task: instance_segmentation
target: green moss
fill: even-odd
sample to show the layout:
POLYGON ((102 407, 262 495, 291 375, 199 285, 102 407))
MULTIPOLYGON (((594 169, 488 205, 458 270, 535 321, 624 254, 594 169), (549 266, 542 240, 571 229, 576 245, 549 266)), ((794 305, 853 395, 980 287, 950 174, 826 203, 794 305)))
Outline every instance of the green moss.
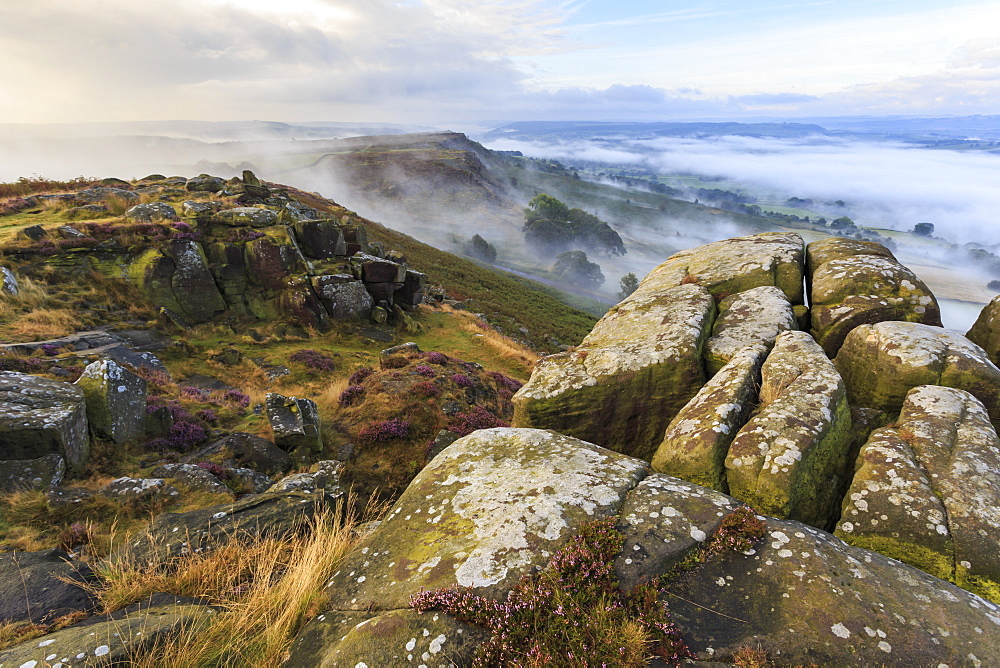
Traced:
POLYGON ((886 536, 869 534, 855 536, 838 532, 837 536, 848 541, 852 546, 873 551, 915 567, 943 580, 955 582, 955 574, 953 558, 950 554, 944 554, 931 550, 925 546, 903 541, 886 536))

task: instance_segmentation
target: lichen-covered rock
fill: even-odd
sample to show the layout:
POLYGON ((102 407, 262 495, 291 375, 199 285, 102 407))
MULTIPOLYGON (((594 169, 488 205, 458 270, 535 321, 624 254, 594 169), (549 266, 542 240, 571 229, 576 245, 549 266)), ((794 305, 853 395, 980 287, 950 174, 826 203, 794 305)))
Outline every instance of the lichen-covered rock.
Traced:
POLYGON ((75 612, 90 612, 95 609, 97 600, 93 592, 86 589, 85 585, 96 585, 97 579, 86 564, 73 560, 69 554, 59 549, 51 548, 37 552, 16 551, 0 554, 0 624, 15 622, 40 624, 51 623, 55 618, 75 612))
POLYGON ((219 201, 201 201, 187 200, 182 203, 182 212, 184 216, 193 218, 199 222, 209 222, 212 215, 219 211, 222 205, 219 201))
POLYGON ((347 255, 347 248, 342 229, 333 221, 327 220, 320 221, 303 221, 297 222, 292 225, 302 250, 307 257, 319 259, 347 255))
POLYGON ((715 314, 715 301, 706 288, 690 284, 661 288, 657 277, 647 277, 633 295, 610 310, 595 326, 576 351, 544 357, 537 364, 528 383, 515 394, 513 426, 551 429, 648 460, 653 456, 671 419, 695 394, 706 381, 701 352, 715 314))
POLYGON ((198 176, 187 180, 185 186, 186 190, 190 192, 206 192, 213 193, 221 191, 225 187, 225 182, 222 178, 211 176, 207 174, 202 174, 198 176))
POLYGON ((365 288, 364 283, 347 274, 330 274, 312 278, 312 286, 330 317, 336 319, 354 318, 368 316, 374 305, 371 295, 365 288))
POLYGON ((145 223, 168 220, 170 221, 179 220, 179 217, 172 206, 163 202, 154 202, 150 203, 139 204, 128 209, 125 213, 126 219, 136 222, 145 223))
POLYGON ((984 308, 970 330, 966 334, 967 338, 984 349, 992 362, 1000 365, 1000 296, 997 296, 984 308))
POLYGON ((57 485, 61 482, 66 470, 65 459, 59 454, 50 454, 34 459, 0 460, 0 492, 12 492, 22 490, 26 488, 35 489, 43 489, 57 485))
POLYGON ((220 211, 211 217, 211 222, 234 227, 248 227, 260 228, 272 226, 278 223, 279 216, 277 212, 270 209, 251 207, 238 207, 220 211))
POLYGON ((852 422, 844 384, 836 369, 813 339, 805 332, 787 331, 778 336, 774 348, 763 365, 759 408, 734 438, 725 461, 727 483, 731 494, 762 512, 776 517, 793 519, 825 529, 833 520, 848 473, 852 422))
POLYGON ((48 666, 97 666, 130 665, 137 657, 150 656, 171 637, 181 633, 194 634, 211 622, 216 612, 215 608, 194 599, 155 593, 149 600, 122 609, 110 614, 92 618, 42 637, 27 641, 0 651, 0 666, 18 666, 25 668, 48 666))
POLYGON ((757 403, 757 394, 761 379, 761 368, 769 349, 763 345, 747 347, 737 353, 680 411, 668 425, 664 437, 651 461, 652 469, 723 492, 728 492, 725 470, 725 460, 733 439, 746 422, 757 403))
POLYGON ((920 386, 908 392, 897 426, 877 430, 861 451, 857 471, 845 501, 837 535, 852 544, 885 554, 983 594, 1000 595, 1000 442, 982 403, 966 391, 934 386, 920 386))
POLYGON ((18 234, 19 236, 32 241, 39 241, 49 236, 47 231, 40 225, 35 225, 27 227, 20 230, 18 234))
POLYGON ((715 374, 739 351, 749 345, 761 343, 768 348, 772 347, 775 339, 781 332, 797 329, 797 323, 791 305, 782 290, 774 286, 762 286, 737 293, 722 300, 718 306, 719 314, 713 326, 712 335, 705 344, 706 370, 710 376, 715 374))
POLYGON ((231 490, 214 475, 204 468, 191 464, 166 464, 157 467, 149 474, 155 478, 172 480, 183 485, 189 489, 195 491, 213 494, 232 495, 231 490))
POLYGON ((896 261, 895 257, 889 249, 877 242, 841 237, 832 237, 809 243, 806 247, 806 257, 807 277, 812 275, 818 268, 829 261, 842 259, 860 255, 865 255, 881 257, 896 261))
POLYGON ((886 321, 872 325, 860 325, 849 334, 834 363, 844 379, 851 404, 875 408, 894 414, 899 411, 909 390, 920 385, 935 385, 964 389, 972 394, 984 404, 995 427, 1000 423, 1000 370, 989 359, 984 350, 964 337, 941 328, 915 323, 886 321))
POLYGON ((859 325, 891 320, 923 323, 937 326, 941 326, 940 309, 934 296, 924 283, 907 268, 897 262, 887 250, 872 242, 845 242, 833 239, 812 242, 809 247, 815 247, 810 254, 810 296, 811 332, 829 356, 835 355, 850 331, 859 325))
POLYGON ((167 485, 165 480, 161 478, 133 478, 125 476, 112 480, 99 490, 100 494, 123 504, 163 497, 177 496, 179 492, 171 486, 167 485))
POLYGON ((406 276, 406 269, 405 265, 358 252, 351 259, 351 263, 360 268, 361 279, 366 283, 402 283, 406 276))
POLYGON ((655 281, 659 286, 676 285, 692 281, 707 288, 718 299, 756 287, 770 285, 780 287, 791 304, 803 304, 803 262, 804 244, 801 237, 794 233, 766 233, 749 236, 731 238, 676 253, 651 271, 644 281, 655 281))
POLYGON ((17 279, 13 272, 8 267, 0 267, 0 293, 5 293, 9 295, 17 296, 19 293, 19 287, 17 279))
POLYGON ((339 482, 344 463, 336 460, 326 460, 318 462, 311 467, 312 471, 289 475, 269 486, 268 492, 300 491, 313 493, 318 492, 323 493, 328 502, 333 501, 344 494, 339 482))
POLYGON ((89 440, 86 408, 83 391, 72 384, 14 372, 0 372, 0 459, 33 459, 54 453, 63 455, 69 473, 81 473, 89 453, 89 440))
POLYGON ((323 445, 320 419, 316 404, 312 400, 295 397, 288 397, 275 393, 268 393, 265 399, 266 411, 276 445, 288 451, 300 450, 315 452, 321 452, 323 445))
POLYGON ((137 440, 143 436, 146 411, 147 385, 145 380, 111 360, 100 360, 87 366, 75 384, 84 392, 90 428, 100 437, 110 439, 119 444, 137 440))
POLYGON ((128 202, 137 201, 141 198, 137 193, 121 188, 97 186, 82 190, 76 193, 74 198, 90 202, 106 201, 110 198, 116 198, 128 202))
POLYGON ((232 467, 246 467, 270 475, 287 472, 293 467, 293 461, 287 452, 276 446, 273 442, 250 433, 234 432, 186 458, 185 463, 190 463, 218 455, 224 465, 232 467))
POLYGON ((215 282, 201 245, 191 240, 171 240, 161 247, 150 249, 137 258, 126 270, 127 276, 142 287, 156 305, 175 311, 192 323, 205 323, 226 309, 226 303, 215 282))

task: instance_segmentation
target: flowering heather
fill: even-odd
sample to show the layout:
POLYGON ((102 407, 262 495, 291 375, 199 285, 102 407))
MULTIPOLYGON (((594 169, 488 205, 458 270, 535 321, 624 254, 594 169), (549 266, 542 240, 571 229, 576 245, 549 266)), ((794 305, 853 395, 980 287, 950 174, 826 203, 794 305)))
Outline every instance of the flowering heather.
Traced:
POLYGON ((181 398, 197 401, 203 401, 207 399, 210 393, 209 391, 191 386, 182 386, 180 389, 180 394, 181 398))
POLYGON ((82 238, 75 238, 61 239, 55 242, 59 250, 69 250, 77 248, 92 248, 98 245, 98 240, 87 237, 82 238))
POLYGON ((649 654, 675 666, 695 657, 685 645, 664 604, 660 603, 657 589, 652 584, 640 585, 627 595, 620 593, 613 569, 614 559, 621 549, 624 538, 614 527, 615 520, 611 518, 587 523, 550 561, 539 574, 524 577, 509 593, 505 601, 476 596, 470 588, 452 588, 421 592, 411 597, 410 606, 419 611, 440 610, 467 622, 486 627, 491 633, 491 638, 478 649, 472 665, 482 667, 523 665, 527 657, 530 665, 605 666, 639 667, 648 665, 649 654))
POLYGON ((165 387, 174 384, 167 372, 144 366, 134 369, 135 373, 147 381, 148 386, 153 390, 161 390, 165 387))
POLYGON ((513 393, 507 389, 500 389, 497 393, 499 398, 504 401, 509 401, 513 398, 513 393))
POLYGON ((422 381, 414 384, 411 388, 412 391, 425 397, 437 397, 441 395, 441 389, 431 381, 422 381))
POLYGON ((2 202, 0 202, 0 215, 11 214, 27 208, 31 208, 31 204, 29 201, 19 197, 16 197, 2 202))
POLYGON ((186 222, 180 221, 172 224, 172 227, 176 230, 180 232, 192 232, 193 230, 192 226, 186 222))
POLYGON ((473 385, 473 381, 466 374, 456 373, 451 376, 451 380, 460 387, 470 387, 473 385))
POLYGON ((236 389, 231 389, 224 392, 221 397, 222 401, 235 407, 244 408, 248 407, 250 402, 250 396, 236 389))
POLYGON ((410 422, 400 419, 391 419, 389 420, 371 422, 360 430, 358 434, 358 439, 362 441, 373 442, 381 442, 396 438, 407 438, 409 434, 410 422))
POLYGON ((48 344, 43 344, 41 347, 42 352, 47 356, 54 356, 60 353, 60 348, 58 345, 48 344))
POLYGON ((425 353, 425 358, 429 363, 439 365, 443 365, 447 364, 449 360, 448 356, 441 353, 432 351, 425 353))
POLYGON ((208 432, 201 426, 191 421, 177 421, 171 426, 169 434, 166 438, 157 438, 146 442, 145 447, 150 450, 156 450, 161 453, 171 450, 182 452, 189 451, 203 442, 208 438, 208 432))
POLYGON ((252 241, 259 238, 266 236, 262 231, 243 228, 238 228, 230 231, 227 240, 230 242, 252 241))
POLYGON ((352 374, 349 378, 349 383, 352 385, 356 385, 361 383, 374 373, 374 369, 370 367, 361 367, 352 373, 352 374))
POLYGON ((228 470, 220 464, 212 462, 201 462, 196 465, 202 469, 210 473, 220 480, 227 480, 230 478, 230 474, 228 470))
POLYGON ((391 355, 380 359, 380 366, 382 370, 397 369, 407 366, 410 362, 405 357, 398 355, 391 355))
POLYGON ((494 379, 501 387, 508 390, 512 393, 517 391, 524 385, 520 382, 511 378, 500 372, 495 371, 491 371, 486 374, 494 379))
POLYGON ((200 239, 200 235, 196 233, 192 232, 173 232, 169 238, 175 240, 190 240, 195 241, 200 239))
POLYGON ((335 361, 332 357, 312 349, 299 349, 288 358, 292 361, 300 363, 311 369, 319 371, 329 372, 334 370, 336 365, 335 361))
POLYGON ((424 365, 417 365, 414 369, 415 373, 422 376, 432 378, 436 375, 435 371, 428 366, 424 365))
POLYGON ((350 385, 344 390, 343 390, 339 398, 339 405, 345 407, 352 405, 363 396, 365 392, 365 388, 360 385, 350 385))
POLYGON ((483 407, 478 405, 473 407, 466 413, 457 413, 454 418, 454 422, 448 427, 448 430, 460 436, 465 436, 477 430, 498 427, 510 427, 509 423, 505 422, 483 407))
POLYGON ((739 506, 722 520, 719 528, 710 539, 699 545, 682 560, 661 577, 661 582, 668 583, 684 576, 698 566, 704 563, 712 556, 727 552, 744 552, 763 540, 766 526, 765 522, 757 517, 756 512, 748 506, 739 506))
POLYGON ((35 373, 43 371, 47 365, 46 361, 38 358, 0 357, 0 371, 13 371, 25 373, 35 373))
POLYGON ((79 522, 74 522, 60 533, 58 538, 61 549, 72 550, 74 547, 88 543, 89 538, 89 534, 87 526, 83 523, 79 522))
POLYGON ((208 409, 198 411, 197 416, 198 418, 208 423, 212 423, 218 420, 218 416, 214 410, 208 409))

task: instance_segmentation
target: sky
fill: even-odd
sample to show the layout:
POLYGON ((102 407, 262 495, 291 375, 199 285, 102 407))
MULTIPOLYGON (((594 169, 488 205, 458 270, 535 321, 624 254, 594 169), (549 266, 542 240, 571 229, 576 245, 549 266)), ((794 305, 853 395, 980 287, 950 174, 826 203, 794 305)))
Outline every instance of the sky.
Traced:
POLYGON ((1000 113, 1000 3, 970 0, 687 1, 683 0, 212 0, 2 0, 0 14, 0 123, 48 123, 176 119, 189 120, 361 121, 406 123, 499 122, 519 120, 651 120, 856 115, 944 116, 1000 113))

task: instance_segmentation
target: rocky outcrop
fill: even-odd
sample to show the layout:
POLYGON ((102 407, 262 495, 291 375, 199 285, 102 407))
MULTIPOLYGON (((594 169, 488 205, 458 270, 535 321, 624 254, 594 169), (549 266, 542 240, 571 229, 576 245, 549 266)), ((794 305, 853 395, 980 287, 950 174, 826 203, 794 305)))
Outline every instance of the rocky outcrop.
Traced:
POLYGON ((888 249, 874 242, 834 238, 811 243, 807 252, 809 265, 811 332, 829 356, 835 356, 847 335, 858 325, 894 320, 941 326, 940 310, 934 296, 923 282, 911 271, 897 262, 888 249))
MULTIPOLYGON (((330 608, 311 622, 292 647, 288 666, 383 665, 469 663, 483 633, 442 613, 409 610, 410 596, 427 589, 460 585, 472 593, 503 599, 520 577, 546 562, 589 519, 614 516, 625 542, 613 565, 622 588, 657 578, 707 540, 739 503, 730 497, 665 475, 647 473, 643 462, 550 432, 519 429, 489 429, 466 436, 444 450, 420 473, 377 529, 345 561, 329 581, 330 608)), ((666 600, 690 647, 702 660, 730 661, 742 646, 759 646, 786 665, 932 665, 1000 662, 1000 608, 960 589, 893 560, 849 546, 830 535, 795 522, 765 518, 764 541, 746 552, 718 554, 668 586, 666 600)))
POLYGON ((768 348, 772 347, 780 332, 797 329, 797 322, 791 305, 780 288, 773 286, 761 286, 731 295, 722 300, 718 305, 719 314, 712 328, 712 335, 705 344, 706 369, 709 376, 714 375, 742 349, 751 345, 762 344, 768 348))
POLYGON ((121 443, 137 440, 143 436, 146 413, 147 388, 145 380, 111 360, 100 360, 87 366, 75 384, 84 392, 89 424, 95 435, 121 443))
POLYGON ((14 372, 0 372, 0 460, 15 459, 35 459, 53 453, 61 455, 66 461, 67 470, 72 473, 81 473, 89 452, 89 441, 84 392, 71 384, 14 372))
POLYGON ((287 472, 293 467, 293 461, 289 454, 270 441, 250 433, 234 432, 193 454, 184 461, 189 463, 218 457, 223 465, 231 467, 246 467, 270 475, 287 472))
POLYGON ((12 492, 27 489, 43 489, 57 485, 61 482, 66 471, 65 459, 60 454, 50 454, 34 459, 0 460, 0 492, 12 492))
POLYGON ((813 339, 805 332, 789 331, 778 336, 773 350, 763 365, 759 405, 754 415, 734 438, 725 461, 727 483, 730 493, 762 512, 776 517, 793 519, 824 528, 834 519, 842 490, 849 471, 852 420, 844 384, 833 365, 813 339))
POLYGON ((220 191, 225 187, 225 182, 222 178, 213 176, 206 174, 202 174, 198 176, 187 180, 185 186, 186 190, 190 192, 198 192, 215 193, 220 191))
POLYGON ((649 460, 659 445, 668 422, 696 394, 706 379, 701 353, 715 315, 715 300, 706 288, 691 284, 663 287, 659 279, 664 275, 650 274, 630 297, 608 311, 575 351, 544 357, 538 362, 529 381, 514 395, 514 426, 550 429, 649 460))
POLYGON ((356 318, 369 315, 375 304, 364 283, 349 275, 343 274, 327 275, 312 278, 312 287, 326 310, 332 318, 339 319, 356 318))
POLYGON ((172 240, 157 248, 151 248, 138 257, 127 269, 128 278, 142 287, 155 304, 177 312, 189 322, 196 324, 206 322, 225 311, 227 305, 215 282, 202 246, 192 240, 172 240))
POLYGON ((922 385, 937 385, 967 390, 984 404, 995 426, 1000 423, 1000 370, 989 359, 985 351, 962 336, 937 327, 908 322, 883 322, 872 325, 860 325, 849 334, 834 362, 846 384, 851 404, 879 409, 895 415, 902 406, 906 395, 912 388, 922 385))
POLYGON ((981 402, 964 390, 933 386, 919 386, 908 393, 896 425, 876 430, 863 448, 836 534, 847 542, 883 553, 976 591, 994 595, 1000 591, 1000 555, 997 550, 997 540, 1000 535, 1000 441, 981 402))
POLYGON ((69 554, 59 549, 53 548, 37 552, 18 551, 0 554, 0 624, 12 622, 42 624, 51 623, 54 619, 76 612, 92 612, 98 602, 92 591, 87 590, 85 586, 96 584, 97 579, 87 565, 73 560, 69 554))
POLYGON ((992 362, 1000 365, 1000 296, 994 298, 982 311, 970 330, 966 334, 967 338, 984 349, 992 362))
POLYGON ((175 221, 180 219, 172 206, 163 202, 155 202, 151 203, 139 204, 129 209, 125 212, 126 219, 137 222, 144 223, 163 221, 175 221))

